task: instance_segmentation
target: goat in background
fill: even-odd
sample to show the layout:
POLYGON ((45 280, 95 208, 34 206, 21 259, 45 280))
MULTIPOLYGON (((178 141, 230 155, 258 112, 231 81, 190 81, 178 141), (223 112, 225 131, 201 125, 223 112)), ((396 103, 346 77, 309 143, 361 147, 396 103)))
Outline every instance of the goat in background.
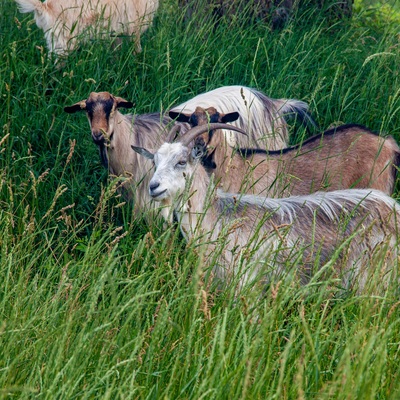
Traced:
MULTIPOLYGON (((291 195, 303 195, 322 190, 332 190, 352 188, 372 188, 380 190, 389 195, 393 193, 398 169, 400 164, 400 148, 391 136, 381 137, 364 126, 353 124, 349 124, 334 128, 312 137, 297 145, 274 151, 246 148, 239 148, 226 139, 226 135, 220 130, 206 132, 196 139, 197 151, 204 152, 203 163, 211 174, 213 172, 223 191, 236 193, 243 192, 274 197, 285 197, 291 195)), ((240 116, 237 112, 222 114, 213 107, 205 108, 197 107, 193 115, 170 113, 171 117, 181 122, 188 122, 191 126, 204 125, 215 122, 225 123, 237 120, 240 116)))
POLYGON ((47 0, 43 2, 39 0, 15 0, 19 7, 20 12, 25 13, 34 12, 36 25, 44 31, 48 49, 58 55, 64 55, 76 47, 78 36, 84 32, 94 38, 105 31, 120 34, 134 35, 136 51, 141 52, 140 36, 149 26, 158 7, 158 0, 47 0))

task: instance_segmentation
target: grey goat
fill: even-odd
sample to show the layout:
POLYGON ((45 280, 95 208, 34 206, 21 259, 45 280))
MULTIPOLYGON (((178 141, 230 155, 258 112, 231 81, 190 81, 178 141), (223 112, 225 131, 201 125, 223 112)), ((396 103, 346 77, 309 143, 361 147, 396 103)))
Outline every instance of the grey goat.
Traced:
POLYGON ((323 263, 328 263, 335 252, 340 251, 340 255, 332 267, 334 274, 340 279, 342 287, 362 290, 367 284, 370 276, 377 273, 383 276, 397 263, 398 223, 400 216, 400 208, 396 201, 380 191, 369 189, 352 189, 328 192, 318 192, 311 195, 275 199, 250 195, 230 194, 217 190, 193 148, 192 141, 209 129, 231 129, 237 131, 241 129, 220 123, 212 123, 207 126, 199 126, 191 129, 173 143, 164 143, 154 155, 142 147, 131 146, 134 150, 154 162, 156 171, 149 184, 149 192, 152 198, 173 209, 179 221, 183 235, 187 238, 200 240, 204 247, 205 260, 213 265, 217 276, 224 280, 239 279, 239 289, 245 284, 259 278, 260 274, 264 276, 280 274, 290 258, 297 257, 298 272, 302 282, 307 282, 323 263), (370 267, 373 256, 385 260, 385 267, 378 271, 370 267), (219 242, 225 243, 219 261, 213 260, 219 242), (240 269, 245 259, 250 260, 251 268, 240 269), (302 250, 299 258, 297 250, 302 250))

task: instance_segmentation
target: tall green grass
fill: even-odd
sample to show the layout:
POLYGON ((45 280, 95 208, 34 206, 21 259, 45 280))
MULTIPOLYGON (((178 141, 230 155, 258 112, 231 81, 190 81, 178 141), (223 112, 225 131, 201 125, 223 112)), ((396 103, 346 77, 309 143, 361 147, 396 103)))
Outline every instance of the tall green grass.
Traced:
MULTIPOLYGON (((100 164, 84 115, 66 116, 62 107, 88 97, 89 92, 105 90, 136 102, 135 113, 164 110, 199 93, 222 85, 241 84, 256 87, 273 97, 299 98, 307 101, 322 130, 339 122, 356 122, 400 139, 400 59, 398 26, 369 16, 361 6, 351 21, 328 22, 314 10, 301 10, 284 29, 272 32, 262 21, 250 24, 244 19, 223 20, 215 27, 203 16, 184 22, 184 13, 173 0, 163 2, 152 28, 143 36, 143 52, 135 56, 129 40, 113 48, 108 40, 86 42, 57 68, 47 54, 44 39, 29 15, 19 14, 13 1, 5 0, 0 3, 0 137, 0 398, 208 399, 243 398, 254 399, 399 399, 400 304, 395 282, 381 296, 348 294, 339 296, 324 280, 301 288, 292 278, 271 284, 261 298, 250 291, 235 299, 235 286, 218 287, 201 263, 201 250, 193 243, 185 244, 176 229, 165 229, 161 223, 148 224, 133 216, 131 204, 125 204, 100 164)), ((300 140, 303 133, 293 133, 293 142, 300 140)))

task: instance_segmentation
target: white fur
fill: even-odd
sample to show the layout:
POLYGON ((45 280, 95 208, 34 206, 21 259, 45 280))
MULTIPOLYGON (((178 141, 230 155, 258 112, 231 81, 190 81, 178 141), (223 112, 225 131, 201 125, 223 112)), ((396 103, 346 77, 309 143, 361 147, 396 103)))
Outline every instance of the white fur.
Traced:
POLYGON ((155 200, 172 206, 180 222, 180 227, 185 238, 200 239, 205 247, 205 259, 213 263, 216 275, 225 280, 236 276, 240 287, 261 275, 278 275, 284 271, 287 259, 298 253, 296 264, 299 271, 305 270, 302 277, 306 281, 315 273, 314 268, 320 257, 327 264, 338 247, 342 249, 335 268, 335 276, 341 277, 343 287, 356 287, 359 291, 366 286, 370 277, 378 273, 386 284, 391 270, 397 263, 398 222, 400 217, 400 208, 397 202, 382 192, 371 189, 351 189, 274 199, 257 196, 217 192, 200 161, 191 159, 189 148, 180 142, 163 144, 154 156, 156 170, 150 182, 149 191, 155 200), (381 270, 376 271, 371 267, 376 256, 382 261, 381 270), (215 259, 216 248, 225 242, 219 261, 215 259), (242 274, 242 264, 237 261, 243 258, 250 261, 242 274))
POLYGON ((245 130, 249 136, 248 138, 238 135, 231 131, 223 131, 229 143, 233 148, 236 144, 240 147, 249 147, 266 148, 270 150, 278 150, 288 146, 288 131, 285 116, 296 114, 302 114, 312 126, 314 122, 307 113, 308 109, 308 104, 299 100, 289 99, 275 99, 267 97, 264 93, 245 86, 233 85, 235 86, 224 86, 196 96, 191 99, 172 108, 171 111, 187 114, 192 114, 197 107, 207 108, 212 106, 222 113, 239 112, 240 118, 236 121, 232 122, 233 125, 245 130))
POLYGON ((235 195, 218 190, 218 197, 222 199, 231 199, 233 195, 240 200, 240 202, 265 208, 277 214, 281 217, 289 217, 290 223, 293 222, 296 216, 296 210, 304 206, 311 210, 320 209, 326 216, 329 220, 334 221, 340 217, 334 207, 335 206, 343 212, 351 212, 354 208, 359 207, 365 209, 364 199, 368 199, 377 205, 380 203, 384 204, 388 207, 400 212, 400 207, 396 201, 379 190, 371 189, 347 189, 345 190, 339 190, 328 192, 316 192, 310 195, 294 196, 276 199, 252 195, 235 195))
POLYGON ((154 14, 158 7, 158 0, 47 0, 43 3, 39 0, 15 0, 22 13, 34 12, 37 26, 44 31, 48 49, 58 55, 63 54, 75 48, 77 39, 80 34, 84 33, 94 36, 110 31, 116 34, 126 34, 134 36, 137 51, 141 51, 140 42, 140 34, 145 31, 151 22, 154 14))

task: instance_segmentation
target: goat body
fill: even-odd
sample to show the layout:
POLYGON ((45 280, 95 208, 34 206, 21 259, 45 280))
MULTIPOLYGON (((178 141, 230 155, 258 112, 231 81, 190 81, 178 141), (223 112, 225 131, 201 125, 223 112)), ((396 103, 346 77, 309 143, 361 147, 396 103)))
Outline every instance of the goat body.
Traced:
POLYGON ((118 34, 122 33, 135 36, 136 51, 141 51, 140 36, 148 27, 158 6, 158 0, 47 0, 43 2, 39 0, 16 0, 22 13, 34 12, 36 25, 44 31, 49 51, 59 55, 75 48, 77 37, 84 32, 94 36, 110 31, 118 34))
POLYGON ((300 145, 274 152, 261 152, 245 149, 241 149, 236 153, 231 162, 221 159, 216 175, 222 176, 222 173, 236 175, 229 190, 235 192, 237 188, 237 182, 242 182, 247 191, 277 197, 308 194, 321 190, 332 190, 352 188, 373 188, 381 191, 389 195, 393 193, 396 179, 397 169, 400 164, 400 150, 393 137, 389 136, 385 138, 378 136, 365 127, 358 125, 343 125, 311 138, 307 140, 300 145))
POLYGON ((285 117, 290 117, 297 116, 307 126, 317 126, 308 111, 308 104, 302 101, 293 99, 274 99, 255 89, 243 86, 226 86, 201 94, 177 106, 173 107, 170 111, 170 116, 175 119, 180 115, 184 116, 194 114, 196 107, 213 107, 223 113, 238 112, 240 118, 231 125, 244 129, 248 134, 248 137, 235 135, 231 132, 226 130, 223 131, 230 144, 242 147, 269 148, 267 149, 277 150, 287 146, 288 142, 288 131, 285 117))
MULTIPOLYGON (((333 266, 336 276, 340 276, 343 287, 361 289, 365 286, 370 275, 376 272, 367 267, 374 256, 384 254, 388 265, 393 266, 397 259, 397 222, 400 217, 400 208, 396 202, 382 192, 370 189, 351 189, 277 199, 250 195, 230 194, 215 190, 208 174, 199 160, 194 158, 190 146, 180 141, 175 143, 164 143, 153 157, 143 150, 134 149, 154 160, 156 170, 149 186, 149 191, 154 200, 173 206, 185 238, 199 238, 204 243, 206 259, 214 265, 216 274, 226 280, 238 275, 243 260, 248 259, 252 267, 240 274, 239 287, 261 275, 267 277, 281 273, 292 257, 299 266, 299 274, 303 282, 307 282, 321 264, 329 261, 340 247, 340 255, 333 266), (220 242, 225 243, 220 260, 214 260, 216 248, 220 242), (300 260, 298 250, 302 250, 300 260)), ((384 274, 388 271, 384 269, 380 273, 384 274)))
MULTIPOLYGON (((352 188, 374 188, 389 194, 393 194, 397 169, 400 164, 400 149, 392 136, 381 137, 362 125, 349 124, 334 128, 306 140, 301 144, 276 151, 267 151, 260 149, 233 148, 221 130, 205 134, 195 140, 197 144, 206 147, 206 154, 203 161, 209 172, 213 172, 223 191, 236 193, 243 192, 274 197, 285 197, 291 195, 303 195, 322 190, 334 190, 352 188)), ((185 120, 192 125, 206 125, 210 122, 229 122, 236 118, 235 113, 221 114, 213 107, 205 109, 198 107, 189 118, 180 118, 181 122, 185 120)))

